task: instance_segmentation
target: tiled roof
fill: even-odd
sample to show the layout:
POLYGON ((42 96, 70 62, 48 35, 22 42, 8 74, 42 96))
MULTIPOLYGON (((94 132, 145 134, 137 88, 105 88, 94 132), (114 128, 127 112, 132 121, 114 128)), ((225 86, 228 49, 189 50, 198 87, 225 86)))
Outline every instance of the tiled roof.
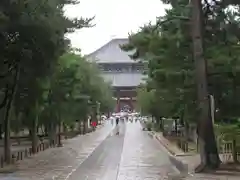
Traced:
MULTIPOLYGON (((86 56, 86 58, 90 61, 94 61, 100 64, 101 63, 103 64, 106 63, 112 64, 117 63, 137 63, 137 61, 133 60, 128 56, 134 52, 126 52, 121 50, 120 45, 126 44, 128 43, 128 39, 114 39, 109 42, 92 53, 86 56)), ((131 73, 127 72, 123 73, 124 72, 103 72, 102 75, 105 80, 111 83, 113 87, 129 87, 138 86, 145 81, 143 78, 146 77, 140 72, 135 72, 131 73)))
POLYGON ((112 40, 103 46, 92 53, 86 56, 88 60, 93 61, 95 61, 101 63, 133 63, 137 61, 133 60, 128 56, 134 52, 126 52, 121 50, 120 45, 126 44, 128 43, 128 39, 114 39, 112 40))

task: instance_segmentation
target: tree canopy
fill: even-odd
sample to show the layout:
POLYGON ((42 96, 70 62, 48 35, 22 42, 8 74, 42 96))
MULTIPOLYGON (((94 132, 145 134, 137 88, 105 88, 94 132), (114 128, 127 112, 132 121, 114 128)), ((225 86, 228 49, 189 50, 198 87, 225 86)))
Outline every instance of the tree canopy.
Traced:
MULTIPOLYGON (((147 90, 155 89, 156 99, 162 96, 171 101, 170 112, 170 116, 181 110, 183 105, 185 110, 193 113, 196 96, 196 82, 194 76, 195 72, 192 54, 191 23, 190 24, 191 9, 187 0, 179 0, 177 1, 162 1, 165 3, 171 3, 172 8, 166 11, 166 15, 162 17, 158 17, 155 23, 147 24, 140 28, 139 32, 130 34, 129 39, 129 44, 122 46, 122 49, 127 51, 135 49, 135 53, 130 56, 135 59, 140 58, 145 60, 148 65, 148 80, 146 84, 147 90)), ((238 6, 233 6, 237 2, 227 3, 224 1, 214 1, 211 3, 206 1, 202 4, 204 21, 204 42, 205 50, 204 55, 206 58, 208 66, 208 81, 210 93, 214 95, 216 101, 216 105, 219 110, 219 120, 228 117, 239 117, 238 110, 238 89, 239 84, 238 80, 239 70, 238 66, 239 60, 239 47, 238 43, 239 39, 239 21, 237 17, 239 17, 238 6), (232 5, 231 9, 228 5, 232 5)), ((148 104, 155 106, 152 102, 148 104)))
MULTIPOLYGON (((196 69, 204 69, 196 64, 196 57, 206 61, 207 67, 207 90, 209 94, 214 96, 216 108, 217 108, 216 119, 217 122, 227 119, 238 119, 240 115, 238 110, 239 106, 239 55, 239 1, 224 1, 226 0, 214 1, 206 0, 202 2, 199 1, 200 15, 199 13, 201 31, 198 37, 193 37, 194 23, 192 19, 194 14, 193 9, 194 4, 187 0, 162 0, 163 3, 170 4, 172 8, 167 10, 165 15, 161 17, 157 17, 154 23, 147 24, 140 28, 138 32, 129 35, 129 43, 122 46, 122 50, 135 52, 130 56, 134 59, 143 59, 148 65, 148 79, 143 90, 139 91, 139 105, 141 110, 155 116, 159 120, 162 116, 178 118, 187 125, 190 121, 196 123, 202 107, 198 97, 199 93, 197 86, 199 86, 196 69), (202 47, 197 47, 199 44, 197 38, 204 43, 202 47), (152 112, 153 108, 157 108, 160 115, 152 112), (203 54, 195 51, 203 47, 203 54)), ((199 121, 198 126, 201 130, 210 128, 205 126, 203 121, 199 121)), ((206 152, 217 153, 210 150, 209 146, 205 148, 206 152)), ((207 142, 208 137, 203 137, 207 144, 215 144, 207 142)), ((211 119, 204 121, 209 123, 211 119)), ((205 136, 210 135, 205 132, 205 136)))
POLYGON ((74 5, 79 2, 75 0, 54 0, 48 1, 42 0, 36 1, 32 0, 18 1, 8 1, 4 0, 0 2, 0 19, 1 23, 0 28, 0 86, 1 134, 5 132, 4 136, 5 144, 5 153, 6 161, 10 163, 10 130, 19 131, 23 128, 29 128, 32 136, 32 151, 36 153, 37 141, 37 128, 40 126, 45 126, 49 135, 56 133, 56 125, 60 126, 61 123, 70 124, 74 123, 78 120, 85 120, 95 103, 100 103, 101 113, 108 112, 112 107, 112 98, 110 86, 104 82, 94 63, 88 62, 83 56, 75 54, 72 50, 70 40, 65 37, 65 33, 71 33, 78 29, 92 26, 91 22, 93 18, 69 18, 64 14, 64 5, 74 5))

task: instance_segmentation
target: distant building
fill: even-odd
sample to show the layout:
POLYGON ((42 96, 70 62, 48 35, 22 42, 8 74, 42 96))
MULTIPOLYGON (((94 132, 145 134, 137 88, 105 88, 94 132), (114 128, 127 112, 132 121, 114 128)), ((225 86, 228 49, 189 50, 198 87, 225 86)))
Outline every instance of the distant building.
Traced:
POLYGON ((95 61, 98 65, 100 69, 105 80, 111 83, 114 93, 114 97, 116 100, 116 112, 127 109, 131 110, 135 110, 136 94, 136 89, 140 84, 144 82, 144 76, 143 74, 144 66, 142 62, 132 60, 129 56, 132 52, 125 52, 121 50, 120 45, 128 43, 128 39, 114 39, 109 42, 95 51, 88 55, 87 54, 87 59, 91 61, 95 61))

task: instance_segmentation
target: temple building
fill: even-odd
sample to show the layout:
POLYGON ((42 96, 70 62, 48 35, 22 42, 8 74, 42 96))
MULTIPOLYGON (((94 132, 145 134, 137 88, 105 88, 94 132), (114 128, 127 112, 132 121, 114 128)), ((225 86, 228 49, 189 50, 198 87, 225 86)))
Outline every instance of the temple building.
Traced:
POLYGON ((111 83, 113 92, 114 92, 114 97, 113 97, 116 101, 116 112, 124 111, 128 110, 133 111, 136 106, 136 94, 137 96, 136 90, 139 85, 144 82, 144 74, 143 76, 144 67, 143 63, 139 61, 132 60, 129 56, 132 52, 126 52, 121 50, 120 45, 128 43, 128 39, 114 39, 109 42, 95 51, 87 55, 87 59, 91 61, 95 61, 100 69, 102 73, 102 75, 106 81, 111 83))

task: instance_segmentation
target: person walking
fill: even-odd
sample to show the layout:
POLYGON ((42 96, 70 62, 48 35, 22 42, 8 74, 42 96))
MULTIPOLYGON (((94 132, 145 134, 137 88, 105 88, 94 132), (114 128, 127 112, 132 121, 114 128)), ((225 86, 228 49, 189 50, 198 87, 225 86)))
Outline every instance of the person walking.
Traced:
POLYGON ((119 117, 116 117, 116 135, 119 135, 119 117))
POLYGON ((114 122, 114 118, 112 117, 110 117, 111 124, 113 127, 114 122))

